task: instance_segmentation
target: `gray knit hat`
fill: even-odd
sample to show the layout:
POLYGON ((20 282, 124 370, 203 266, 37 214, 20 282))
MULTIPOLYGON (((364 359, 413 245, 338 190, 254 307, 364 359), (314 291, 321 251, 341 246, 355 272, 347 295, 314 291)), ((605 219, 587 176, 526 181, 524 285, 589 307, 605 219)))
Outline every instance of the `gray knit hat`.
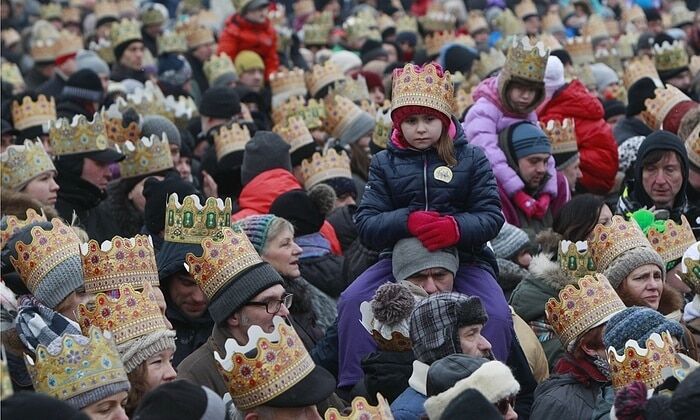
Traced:
POLYGON ((529 244, 529 237, 523 230, 513 225, 506 222, 503 226, 496 238, 491 241, 491 246, 497 258, 510 259, 514 258, 521 249, 529 244))
POLYGON ((250 141, 246 143, 241 169, 241 182, 243 186, 247 185, 250 181, 258 175, 266 171, 279 168, 292 172, 290 153, 290 145, 283 140, 278 134, 268 131, 257 131, 250 141))
POLYGON ((150 138, 151 135, 155 135, 162 139, 163 132, 166 134, 169 144, 173 144, 181 147, 181 136, 179 131, 175 124, 163 116, 157 115, 148 115, 143 118, 141 129, 141 135, 150 138))
POLYGON ((458 271, 459 261, 457 253, 454 248, 448 248, 432 252, 428 251, 418 239, 414 237, 410 237, 401 240, 396 243, 392 252, 392 271, 394 278, 398 281, 405 280, 411 276, 423 270, 439 267, 446 269, 454 274, 458 271))
POLYGON ((620 255, 604 270, 603 274, 607 277, 614 289, 618 289, 622 282, 631 272, 640 267, 647 264, 653 264, 658 266, 662 272, 662 277, 665 277, 666 271, 665 265, 663 260, 659 254, 651 248, 646 246, 641 246, 624 252, 620 255))
POLYGON ((142 336, 133 339, 117 345, 126 372, 130 373, 149 358, 160 352, 168 349, 174 352, 176 348, 175 339, 176 331, 168 330, 161 330, 142 336))
POLYGON ((358 114, 358 116, 354 119, 344 128, 339 137, 340 146, 345 146, 356 142, 366 135, 371 135, 374 129, 376 122, 372 116, 366 112, 363 111, 358 114))
POLYGON ((100 58, 98 54, 92 51, 87 50, 83 50, 78 52, 76 56, 76 70, 89 69, 93 71, 99 75, 106 75, 109 77, 111 73, 108 65, 105 61, 100 58))

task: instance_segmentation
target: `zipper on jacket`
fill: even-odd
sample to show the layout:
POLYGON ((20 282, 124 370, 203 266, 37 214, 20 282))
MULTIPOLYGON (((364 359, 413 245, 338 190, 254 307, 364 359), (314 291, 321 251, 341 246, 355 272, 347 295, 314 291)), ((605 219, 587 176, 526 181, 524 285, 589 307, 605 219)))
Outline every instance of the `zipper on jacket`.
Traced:
POLYGON ((428 165, 427 158, 427 154, 424 152, 423 154, 422 152, 424 165, 423 172, 424 190, 425 206, 424 211, 428 211, 428 201, 427 180, 427 171, 428 165))

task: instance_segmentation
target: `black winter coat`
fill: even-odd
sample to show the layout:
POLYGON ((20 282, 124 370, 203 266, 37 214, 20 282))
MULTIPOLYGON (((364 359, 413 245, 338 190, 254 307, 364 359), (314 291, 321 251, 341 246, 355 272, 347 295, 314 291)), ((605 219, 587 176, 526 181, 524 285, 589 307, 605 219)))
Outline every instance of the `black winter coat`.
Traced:
POLYGON ((301 276, 332 298, 337 299, 349 284, 343 276, 345 271, 344 269, 345 261, 344 257, 328 254, 323 256, 304 258, 299 260, 299 268, 301 272, 301 276))
POLYGON ((85 229, 89 237, 100 242, 111 239, 115 236, 120 234, 114 220, 114 212, 108 208, 98 208, 99 203, 105 199, 106 195, 95 186, 87 181, 66 172, 58 174, 58 183, 60 187, 55 207, 59 215, 65 220, 70 222, 75 211, 80 226, 85 229))

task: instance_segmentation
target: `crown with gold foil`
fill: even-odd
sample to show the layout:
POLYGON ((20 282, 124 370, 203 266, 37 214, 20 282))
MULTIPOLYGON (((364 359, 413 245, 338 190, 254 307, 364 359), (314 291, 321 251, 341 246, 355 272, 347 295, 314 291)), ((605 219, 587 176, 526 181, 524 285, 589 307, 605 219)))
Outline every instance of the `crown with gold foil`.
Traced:
POLYGON ((191 195, 184 197, 182 204, 179 203, 177 194, 173 193, 169 197, 166 207, 166 215, 164 235, 164 240, 173 243, 201 244, 202 240, 206 238, 223 239, 223 228, 231 226, 231 218, 232 206, 230 198, 223 200, 209 197, 202 207, 198 195, 191 195))
POLYGON ((69 23, 80 24, 81 20, 81 10, 76 7, 67 7, 62 10, 61 19, 64 25, 69 23))
POLYGON ((150 80, 145 83, 144 88, 140 88, 132 93, 127 95, 126 100, 118 98, 117 103, 122 110, 128 107, 133 108, 139 115, 160 115, 173 121, 173 113, 166 108, 166 99, 163 93, 157 85, 150 80))
POLYGON ((304 45, 309 46, 321 46, 325 45, 329 43, 329 34, 333 28, 332 24, 328 25, 323 23, 310 23, 306 22, 302 28, 304 45))
POLYGON ((7 362, 7 358, 4 346, 0 346, 0 401, 13 395, 13 387, 11 378, 7 362))
POLYGON ((30 48, 30 54, 35 62, 53 62, 57 56, 56 53, 57 47, 56 42, 56 38, 52 39, 35 39, 31 41, 30 48))
POLYGON ((419 17, 418 21, 425 32, 445 31, 454 31, 456 28, 456 16, 443 11, 435 10, 431 10, 423 16, 419 17))
POLYGON ((0 79, 5 82, 12 84, 16 88, 22 88, 26 85, 18 66, 14 63, 3 61, 0 65, 0 79))
POLYGON ((244 124, 243 126, 233 123, 233 124, 221 126, 218 131, 214 133, 214 140, 217 160, 219 160, 228 154, 244 150, 247 143, 251 138, 248 128, 244 124))
POLYGON ((48 3, 50 4, 40 5, 40 18, 44 20, 61 20, 61 16, 62 12, 61 5, 58 3, 48 3))
POLYGON ((352 178, 350 167, 350 161, 345 151, 337 152, 333 149, 329 149, 323 155, 317 152, 313 154, 312 159, 307 159, 302 162, 302 177, 304 181, 304 187, 308 190, 314 186, 324 181, 334 178, 352 178))
POLYGON ((597 38, 610 37, 610 34, 608 32, 607 26, 605 22, 601 16, 597 14, 593 14, 588 17, 586 23, 582 26, 581 36, 589 38, 597 38))
POLYGON ((364 112, 348 98, 335 94, 331 94, 323 101, 326 109, 326 115, 325 124, 328 132, 334 137, 339 138, 346 129, 354 121, 364 112))
POLYGON ((113 23, 110 34, 110 40, 113 47, 115 48, 124 43, 136 40, 142 40, 142 37, 138 21, 133 19, 123 19, 119 22, 113 23))
POLYGON ((396 33, 406 32, 413 33, 418 33, 418 23, 415 17, 406 14, 399 17, 396 21, 396 33))
POLYGON ((44 149, 42 143, 29 140, 25 140, 22 145, 10 145, 5 151, 0 154, 0 171, 2 178, 2 183, 3 187, 11 190, 18 190, 32 179, 47 171, 56 171, 55 167, 50 157, 44 149))
POLYGON ((390 104, 388 108, 380 108, 376 110, 375 127, 372 136, 372 142, 380 148, 385 150, 390 137, 393 124, 391 117, 391 108, 390 104))
POLYGON ((0 249, 3 249, 10 239, 18 232, 25 227, 33 223, 42 222, 47 220, 44 214, 38 214, 34 209, 30 208, 26 210, 26 219, 20 219, 16 216, 12 215, 7 216, 5 220, 4 228, 0 230, 0 249))
POLYGON ((442 46, 455 40, 455 31, 433 31, 425 36, 424 42, 425 46, 426 52, 429 56, 434 56, 440 53, 440 49, 442 46))
POLYGON ((517 17, 521 19, 525 19, 527 17, 535 15, 535 16, 539 16, 539 13, 534 3, 530 0, 523 0, 516 4, 514 10, 517 17))
POLYGON ((552 154, 570 153, 574 153, 578 151, 577 139, 574 120, 570 118, 564 118, 561 122, 556 120, 550 120, 545 123, 540 122, 540 126, 550 140, 552 148, 552 154))
POLYGON ((641 114, 644 121, 649 127, 655 130, 662 129, 663 121, 676 105, 685 101, 691 101, 691 99, 676 87, 668 83, 665 87, 659 87, 655 89, 655 98, 648 98, 644 101, 646 109, 641 114))
POLYGON ((681 26, 693 23, 695 14, 687 8, 685 4, 681 2, 675 2, 671 7, 671 26, 675 28, 681 27, 681 26))
POLYGON ((269 333, 264 332, 258 325, 248 328, 248 343, 242 347, 233 339, 228 339, 225 344, 225 353, 222 357, 218 352, 214 353, 218 368, 226 384, 233 402, 237 408, 244 411, 262 405, 284 393, 312 372, 315 367, 314 363, 295 330, 280 317, 276 315, 273 319, 274 330, 269 333))
POLYGON ((177 32, 184 34, 189 49, 194 49, 202 45, 214 43, 215 41, 213 33, 211 29, 202 24, 199 19, 193 17, 185 21, 179 23, 176 27, 177 32))
POLYGON ((660 77, 652 59, 645 55, 633 58, 626 64, 623 76, 623 82, 626 89, 629 89, 632 84, 645 77, 651 78, 659 87, 661 84, 660 77))
POLYGON ((369 100, 370 96, 366 81, 366 79, 360 73, 354 78, 350 77, 346 77, 342 83, 338 83, 332 90, 333 93, 347 98, 356 103, 358 103, 364 100, 369 100))
POLYGON ((82 38, 68 31, 61 31, 55 45, 56 53, 56 57, 60 57, 65 56, 76 53, 82 49, 83 45, 82 38))
POLYGON ((55 156, 60 156, 106 150, 109 146, 105 126, 99 113, 95 113, 92 121, 88 121, 84 115, 75 115, 71 123, 67 118, 61 118, 49 124, 49 136, 53 152, 55 156))
POLYGON ((627 221, 621 216, 615 215, 612 219, 611 223, 607 226, 600 224, 596 225, 589 237, 588 242, 596 267, 599 272, 607 269, 615 259, 627 251, 639 247, 651 247, 646 237, 637 223, 633 221, 627 221))
POLYGON ((199 257, 189 252, 185 259, 185 266, 196 282, 210 300, 214 298, 224 285, 229 283, 232 278, 250 268, 263 262, 259 255, 244 232, 239 227, 223 227, 221 239, 204 238, 201 243, 203 254, 199 257))
POLYGON ((12 101, 11 109, 13 125, 18 130, 22 130, 36 126, 44 125, 56 119, 56 105, 53 97, 43 95, 38 95, 36 102, 28 96, 22 97, 21 103, 16 100, 12 101))
POLYGON ((167 32, 158 37, 157 42, 157 47, 159 56, 160 55, 168 53, 172 53, 183 54, 187 52, 188 48, 186 39, 184 35, 180 33, 176 32, 167 32))
POLYGON ((123 124, 123 115, 119 108, 118 104, 114 103, 108 108, 102 110, 102 116, 109 141, 115 144, 122 144, 129 140, 133 143, 140 139, 141 130, 137 121, 133 121, 125 127, 123 124))
POLYGON ((572 61, 574 65, 585 65, 595 63, 595 57, 590 37, 574 37, 576 38, 566 40, 564 47, 571 57, 572 61))
POLYGON ((344 80, 345 76, 337 64, 329 60, 322 65, 315 64, 311 70, 305 74, 307 88, 311 96, 314 96, 321 90, 332 83, 344 80))
POLYGON ((290 153, 294 152, 303 146, 314 143, 314 140, 308 128, 301 117, 291 117, 283 124, 278 124, 273 127, 273 131, 280 135, 284 141, 290 145, 290 153))
POLYGON ((305 101, 303 96, 292 96, 272 111, 272 119, 275 124, 281 124, 289 118, 296 116, 301 117, 304 121, 307 127, 311 130, 321 128, 326 118, 326 112, 323 100, 317 101, 313 99, 305 101))
POLYGON ((456 110, 458 116, 464 115, 464 112, 474 103, 473 94, 475 87, 471 87, 468 92, 465 88, 461 88, 456 89, 455 99, 456 103, 456 110))
POLYGON ((97 41, 91 41, 88 47, 90 51, 94 52, 104 61, 109 64, 114 64, 115 60, 114 50, 110 41, 106 39, 102 38, 97 41))
POLYGON ((60 338, 60 347, 55 351, 51 351, 44 345, 37 346, 34 360, 25 353, 25 363, 36 391, 61 400, 66 400, 98 388, 119 383, 128 383, 127 375, 110 332, 102 332, 97 328, 91 328, 85 336, 64 334, 60 338))
POLYGON ((687 150, 689 162, 697 167, 700 167, 700 123, 690 134, 686 140, 685 138, 685 146, 687 150))
POLYGON ((164 103, 167 114, 167 116, 178 128, 185 129, 191 119, 200 116, 196 105, 192 97, 183 95, 175 97, 174 95, 168 95, 165 99, 164 103))
POLYGON ((104 18, 111 17, 115 19, 119 18, 119 10, 116 2, 109 0, 102 0, 96 2, 94 8, 94 13, 96 17, 96 22, 104 18))
POLYGON ((681 272, 676 275, 690 288, 692 293, 699 294, 700 292, 700 242, 697 242, 689 247, 684 254, 681 263, 681 272))
POLYGON ((565 32, 565 28, 561 18, 558 13, 554 12, 550 12, 545 14, 542 18, 542 28, 543 32, 551 34, 561 32, 565 32))
MULTIPOLYGON (((166 21, 166 17, 159 7, 155 7, 151 6, 145 6, 142 10, 140 14, 139 19, 143 25, 162 25, 166 21)), ((129 1, 131 0, 124 0, 129 1)))
POLYGON ((661 231, 652 225, 647 232, 647 238, 654 249, 662 258, 666 264, 674 262, 682 258, 686 250, 696 242, 692 228, 684 215, 681 215, 681 224, 679 225, 670 219, 665 221, 664 226, 666 228, 661 231))
POLYGON ((443 71, 438 64, 428 63, 421 67, 408 63, 401 69, 395 69, 393 73, 392 102, 392 111, 402 106, 420 106, 432 108, 444 114, 450 119, 456 107, 454 96, 454 88, 449 71, 443 71))
POLYGON ((646 22, 646 16, 643 10, 640 6, 636 4, 624 10, 623 9, 622 18, 626 25, 627 24, 631 23, 638 20, 646 22))
POLYGON ((314 2, 311 0, 298 0, 293 4, 294 16, 297 17, 313 14, 316 10, 314 2))
POLYGON ((212 55, 204 64, 203 69, 209 83, 212 84, 221 76, 225 74, 237 74, 231 58, 227 54, 222 52, 218 55, 212 55))
POLYGON ((500 69, 505 65, 506 57, 504 53, 498 49, 494 48, 491 48, 487 51, 483 51, 479 53, 479 58, 474 65, 473 72, 482 80, 487 78, 492 73, 500 69))
POLYGON ((364 397, 358 397, 354 398, 351 404, 352 410, 348 415, 343 415, 335 408, 328 409, 324 415, 324 420, 393 420, 393 416, 391 412, 390 406, 386 399, 379 393, 377 393, 378 406, 371 406, 364 397))
POLYGON ((304 76, 304 71, 298 68, 296 68, 289 70, 283 67, 280 67, 277 72, 270 74, 269 82, 273 96, 284 96, 285 98, 292 96, 303 96, 307 94, 307 88, 304 76))
POLYGON ((506 80, 512 77, 516 77, 530 81, 543 82, 547 61, 549 56, 549 52, 540 41, 532 46, 528 37, 515 38, 508 50, 507 57, 502 73, 504 73, 509 77, 501 77, 502 80, 506 80))
POLYGON ((80 240, 74 231, 59 219, 55 218, 51 221, 52 225, 51 229, 46 230, 39 226, 32 227, 30 232, 31 241, 27 244, 19 240, 15 245, 15 250, 17 254, 17 259, 10 255, 10 261, 29 290, 33 293, 49 272, 64 261, 80 255, 80 240))
POLYGON ((623 70, 622 63, 619 52, 614 48, 608 49, 598 49, 595 53, 595 58, 596 62, 605 64, 612 69, 619 75, 623 74, 623 70))
POLYGON ((119 162, 120 171, 122 179, 126 179, 163 171, 169 169, 173 168, 174 165, 167 137, 164 132, 162 138, 156 135, 151 135, 150 138, 143 137, 134 143, 130 141, 125 142, 121 149, 126 158, 119 162))
POLYGON ((656 69, 660 72, 674 70, 688 67, 689 63, 689 58, 686 50, 685 45, 682 41, 674 41, 672 44, 665 40, 661 46, 654 44, 654 61, 656 69))
POLYGON ((573 242, 565 240, 560 242, 558 253, 558 259, 561 270, 573 278, 579 279, 588 275, 596 275, 596 267, 587 242, 583 241, 573 242))
POLYGON ((466 23, 466 27, 471 35, 472 35, 480 31, 489 30, 489 26, 486 20, 482 11, 478 10, 473 10, 468 13, 466 23))
POLYGON ((566 349, 570 351, 580 336, 591 329, 601 325, 606 322, 613 316, 626 308, 624 304, 605 276, 600 274, 586 276, 578 280, 577 285, 567 285, 559 293, 558 298, 550 298, 545 305, 545 313, 548 321, 566 349))
POLYGON ((492 21, 492 25, 500 31, 504 39, 514 35, 523 35, 525 31, 524 25, 522 20, 516 17, 514 13, 509 9, 506 9, 496 16, 492 21))
POLYGON ((672 338, 668 330, 659 334, 654 332, 646 341, 646 347, 642 349, 636 340, 628 340, 622 350, 622 354, 618 354, 617 349, 611 346, 607 351, 613 387, 617 390, 635 381, 641 381, 651 390, 665 381, 662 372, 665 368, 678 366, 678 362, 672 338))
POLYGON ((366 39, 381 40, 381 35, 378 30, 377 23, 372 15, 368 20, 366 17, 356 16, 352 16, 345 20, 342 27, 345 32, 347 41, 350 43, 359 43, 366 39))

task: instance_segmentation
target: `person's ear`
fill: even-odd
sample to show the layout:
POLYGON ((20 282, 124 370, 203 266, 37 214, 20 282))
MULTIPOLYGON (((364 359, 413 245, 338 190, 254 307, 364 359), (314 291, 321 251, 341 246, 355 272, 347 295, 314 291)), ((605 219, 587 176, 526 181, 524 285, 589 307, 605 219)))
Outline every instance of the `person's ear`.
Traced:
POLYGON ((255 412, 250 412, 245 415, 244 420, 257 420, 259 419, 259 415, 255 412))
POLYGON ((592 357, 599 355, 599 351, 598 349, 594 349, 587 340, 584 340, 580 345, 581 350, 586 354, 592 357))
POLYGON ((236 328, 240 326, 241 325, 240 320, 240 312, 239 311, 235 312, 225 320, 228 327, 232 328, 236 328))

